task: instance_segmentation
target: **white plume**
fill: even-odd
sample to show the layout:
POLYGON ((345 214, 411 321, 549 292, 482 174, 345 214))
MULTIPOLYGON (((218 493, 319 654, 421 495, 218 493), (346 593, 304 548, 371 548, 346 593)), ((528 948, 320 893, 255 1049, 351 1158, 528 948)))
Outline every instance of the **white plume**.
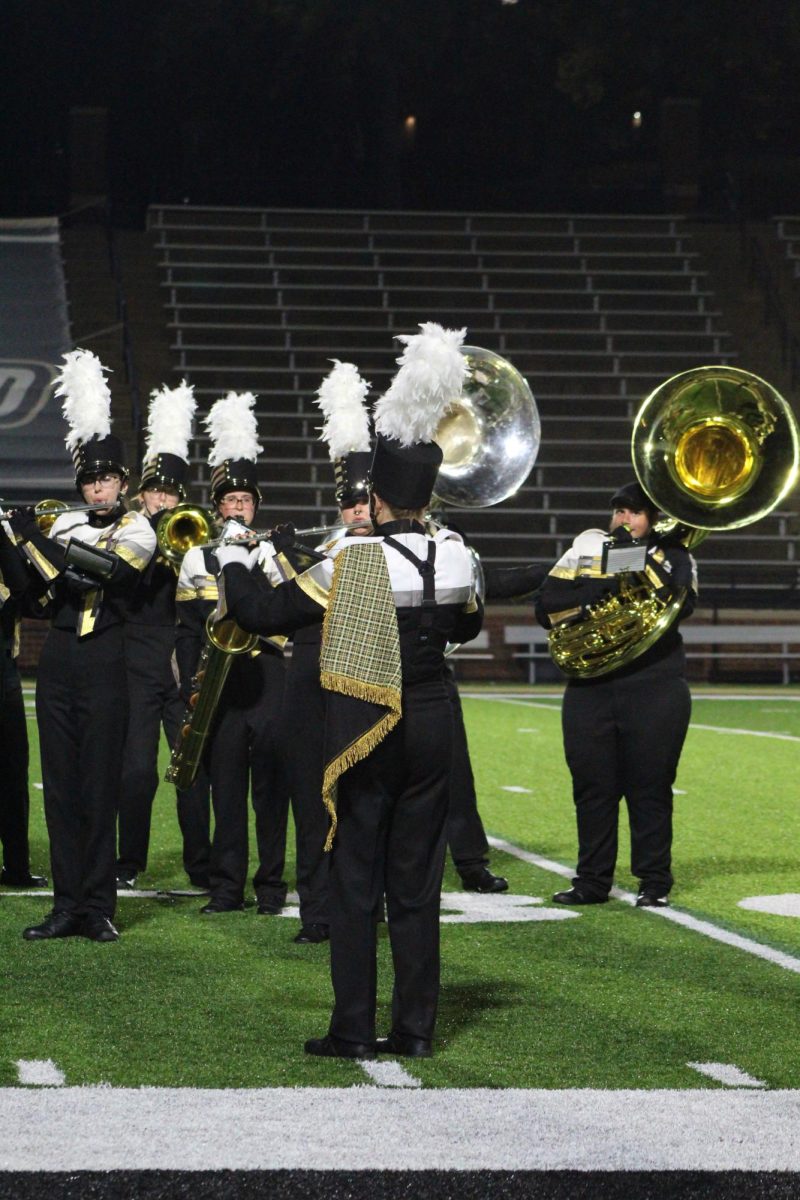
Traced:
POLYGON ((324 379, 317 392, 317 403, 326 420, 321 428, 320 439, 328 443, 330 458, 334 460, 354 451, 368 452, 371 447, 370 439, 369 416, 365 402, 370 385, 360 375, 355 365, 333 359, 334 367, 324 379))
POLYGON ((204 422, 212 442, 208 462, 211 467, 215 467, 230 459, 244 459, 255 462, 262 448, 258 441, 257 421, 253 410, 257 399, 251 392, 240 393, 230 392, 226 396, 215 402, 204 422))
POLYGON ((197 406, 194 394, 194 387, 182 380, 180 386, 170 389, 165 385, 152 391, 149 407, 144 459, 160 453, 169 453, 188 460, 188 444, 192 434, 192 421, 197 406))
POLYGON ((111 394, 103 372, 109 371, 91 351, 79 349, 64 354, 64 366, 55 381, 57 385, 55 396, 64 398, 62 412, 69 426, 66 445, 70 453, 78 444, 84 444, 93 438, 109 436, 111 428, 110 412, 111 394))
POLYGON ((442 417, 450 405, 460 397, 468 368, 466 358, 459 352, 467 330, 447 330, 432 321, 420 324, 421 334, 401 335, 397 338, 405 343, 405 349, 397 361, 401 366, 386 392, 376 403, 374 413, 376 431, 385 437, 396 439, 403 446, 432 441, 442 417))

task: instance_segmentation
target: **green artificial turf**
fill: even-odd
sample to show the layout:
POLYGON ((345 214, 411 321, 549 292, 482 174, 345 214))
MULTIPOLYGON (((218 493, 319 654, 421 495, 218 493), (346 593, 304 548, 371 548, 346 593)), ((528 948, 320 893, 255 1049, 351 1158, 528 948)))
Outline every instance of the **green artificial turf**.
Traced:
MULTIPOLYGON (((729 1062, 773 1087, 800 1087, 798 1055, 800 975, 614 900, 562 920, 442 924, 443 982, 436 1057, 410 1065, 426 1087, 717 1087, 686 1065, 691 1062, 729 1062)), ((22 942, 20 930, 50 907, 47 898, 0 894, 0 928, 4 980, 0 1002, 0 1086, 17 1082, 17 1059, 53 1059, 71 1084, 222 1087, 349 1085, 366 1082, 358 1064, 304 1057, 302 1040, 326 1032, 330 1001, 326 945, 295 946, 296 919, 257 916, 254 908, 213 918, 199 916, 201 898, 119 898, 120 943, 102 946, 79 938, 44 944, 22 942)), ((800 957, 800 920, 741 909, 742 897, 800 891, 798 868, 800 777, 797 742, 701 730, 698 725, 800 734, 800 704, 774 689, 740 701, 697 697, 676 788, 674 860, 675 907, 800 957)), ((541 690, 506 701, 492 695, 463 701, 486 830, 523 849, 571 867, 575 856, 574 813, 561 749, 559 699, 541 690)), ((155 809, 151 860, 141 888, 185 888, 171 787, 161 785, 155 809)), ((546 909, 564 877, 495 851, 491 866, 509 878, 512 896, 540 898, 546 909)), ((33 867, 48 869, 40 790, 32 787, 33 867)), ((391 975, 386 927, 380 935, 380 1026, 387 1030, 391 975)), ((627 831, 622 819, 618 884, 630 890, 627 831)), ((453 908, 463 895, 450 863, 444 881, 453 908)), ((40 780, 32 721, 32 784, 40 780)), ((291 845, 286 876, 294 886, 291 845)))

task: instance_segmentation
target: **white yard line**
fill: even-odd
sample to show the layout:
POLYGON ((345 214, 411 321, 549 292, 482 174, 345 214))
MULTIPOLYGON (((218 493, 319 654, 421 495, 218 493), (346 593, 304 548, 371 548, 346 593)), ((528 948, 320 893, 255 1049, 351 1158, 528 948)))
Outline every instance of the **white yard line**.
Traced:
POLYGON ((780 732, 760 731, 742 728, 722 727, 691 722, 690 728, 706 731, 739 736, 751 736, 796 742, 800 742, 800 736, 780 732))
POLYGON ((391 1088, 353 1086, 344 1088, 208 1089, 108 1088, 0 1089, 0 1170, 12 1171, 364 1169, 385 1170, 707 1170, 800 1171, 800 1092, 705 1087, 685 1090, 566 1090, 391 1088))
MULTIPOLYGON (((757 957, 764 959, 789 971, 800 974, 800 958, 778 950, 673 908, 659 908, 649 907, 642 910, 643 914, 651 914, 757 957)), ((575 869, 525 850, 501 838, 487 836, 490 845, 524 861, 563 877, 573 879, 575 869)), ((612 897, 633 905, 637 899, 633 893, 614 887, 610 893, 612 897)))
POLYGON ((762 1088, 766 1086, 764 1081, 756 1079, 732 1064, 709 1062, 690 1062, 686 1065, 709 1078, 730 1087, 753 1088, 762 1088))
POLYGON ((65 1077, 62 1071, 51 1060, 47 1060, 17 1060, 16 1064, 19 1082, 24 1085, 62 1087, 65 1082, 65 1077))
POLYGON ((409 1073, 399 1062, 390 1060, 382 1061, 359 1060, 359 1064, 367 1076, 377 1085, 381 1087, 402 1088, 417 1088, 421 1086, 421 1081, 409 1073))

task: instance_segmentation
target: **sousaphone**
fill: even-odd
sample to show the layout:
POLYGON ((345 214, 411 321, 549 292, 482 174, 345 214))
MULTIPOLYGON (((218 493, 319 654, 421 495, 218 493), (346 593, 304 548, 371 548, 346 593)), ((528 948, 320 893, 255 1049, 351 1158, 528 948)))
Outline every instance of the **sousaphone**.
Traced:
MULTIPOLYGON (((774 387, 749 371, 727 366, 705 366, 677 374, 656 388, 643 402, 635 420, 632 436, 633 467, 643 489, 668 519, 656 526, 657 531, 671 536, 691 549, 712 532, 742 528, 766 516, 778 506, 796 484, 800 459, 800 434, 792 409, 774 387)), ((686 595, 682 592, 663 600, 642 575, 622 576, 619 593, 597 604, 583 622, 554 626, 549 639, 551 658, 570 677, 591 678, 609 673, 636 659, 666 632, 678 618, 686 595)))

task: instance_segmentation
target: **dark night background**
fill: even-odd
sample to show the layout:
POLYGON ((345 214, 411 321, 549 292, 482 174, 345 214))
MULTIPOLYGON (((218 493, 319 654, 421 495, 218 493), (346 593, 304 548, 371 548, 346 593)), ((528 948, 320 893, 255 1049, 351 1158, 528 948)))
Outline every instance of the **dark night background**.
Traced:
POLYGON ((0 143, 3 147, 0 216, 66 212, 81 188, 69 171, 77 152, 69 111, 97 107, 108 110, 108 188, 117 222, 139 224, 150 201, 287 206, 545 210, 557 208, 640 211, 665 207, 665 155, 683 154, 698 183, 696 208, 722 213, 734 198, 750 214, 795 207, 800 173, 800 5, 788 0, 351 0, 4 0, 0 13, 0 143), (696 100, 696 135, 670 128, 670 102, 696 100), (404 130, 409 114, 417 119, 413 140, 404 130), (632 127, 633 111, 642 111, 642 128, 632 127))

